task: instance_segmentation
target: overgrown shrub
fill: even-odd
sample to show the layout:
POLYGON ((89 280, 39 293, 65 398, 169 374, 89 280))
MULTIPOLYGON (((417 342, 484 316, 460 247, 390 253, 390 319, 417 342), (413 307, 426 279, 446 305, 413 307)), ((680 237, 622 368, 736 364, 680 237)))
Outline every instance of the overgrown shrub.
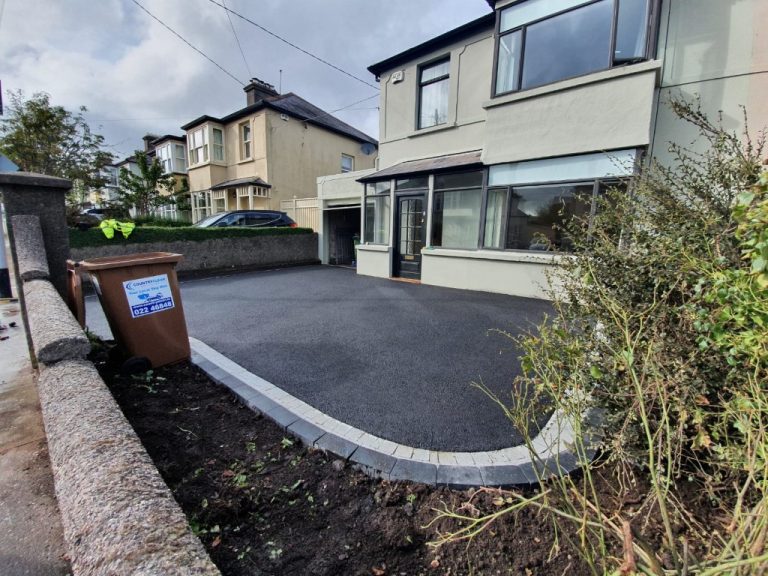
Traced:
POLYGON ((234 227, 222 228, 199 228, 190 226, 173 228, 144 226, 136 228, 127 240, 116 234, 113 239, 107 239, 99 228, 84 230, 69 229, 70 247, 77 248, 123 244, 137 244, 159 242, 165 243, 172 242, 193 241, 198 242, 212 239, 263 236, 271 236, 311 234, 313 230, 305 228, 276 227, 254 228, 238 228, 234 227))
POLYGON ((585 465, 591 454, 582 416, 597 408, 601 415, 602 456, 576 477, 542 478, 543 493, 534 499, 515 498, 551 512, 562 535, 580 549, 596 575, 610 572, 664 574, 758 574, 768 571, 768 281, 768 180, 762 174, 763 142, 729 133, 705 117, 695 105, 672 102, 677 115, 698 127, 709 148, 701 153, 672 145, 673 166, 648 162, 627 193, 615 189, 600 200, 596 217, 566 226, 576 248, 574 259, 564 259, 558 276, 563 288, 553 295, 556 314, 534 335, 521 339, 524 374, 515 384, 529 399, 504 409, 525 435, 533 458, 539 458, 530 441, 539 431, 530 428, 530 413, 546 397, 575 426, 577 441, 573 449, 585 465))

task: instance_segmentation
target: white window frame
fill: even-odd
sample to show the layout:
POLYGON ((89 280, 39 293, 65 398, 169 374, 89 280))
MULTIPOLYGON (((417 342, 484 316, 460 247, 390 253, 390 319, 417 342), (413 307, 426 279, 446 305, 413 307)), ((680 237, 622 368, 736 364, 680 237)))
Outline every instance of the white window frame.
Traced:
POLYGON ((253 132, 250 121, 243 122, 238 125, 238 136, 240 144, 240 159, 244 161, 252 159, 253 145, 252 147, 253 139, 253 132))
POLYGON ((194 166, 203 164, 209 162, 208 147, 208 126, 206 125, 195 129, 189 133, 188 138, 189 162, 189 166, 194 166))
POLYGON ((176 172, 187 172, 187 160, 186 147, 182 144, 174 141, 173 146, 173 167, 176 172))
POLYGON ((355 158, 354 156, 342 153, 341 156, 341 173, 345 173, 354 172, 355 168, 355 158), (348 160, 350 165, 349 168, 345 168, 344 163, 345 165, 345 160, 348 160))

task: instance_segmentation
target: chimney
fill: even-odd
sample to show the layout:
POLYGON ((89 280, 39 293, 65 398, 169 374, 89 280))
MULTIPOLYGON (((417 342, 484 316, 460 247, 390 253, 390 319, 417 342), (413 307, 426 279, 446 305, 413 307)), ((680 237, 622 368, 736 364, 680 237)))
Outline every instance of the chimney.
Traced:
POLYGON ((158 136, 151 134, 146 134, 142 139, 144 142, 144 152, 149 152, 151 148, 151 144, 150 143, 158 138, 158 136))
POLYGON ((273 97, 279 96, 273 85, 267 83, 257 78, 252 78, 250 82, 244 89, 247 95, 247 105, 249 106, 254 104, 263 99, 273 97))

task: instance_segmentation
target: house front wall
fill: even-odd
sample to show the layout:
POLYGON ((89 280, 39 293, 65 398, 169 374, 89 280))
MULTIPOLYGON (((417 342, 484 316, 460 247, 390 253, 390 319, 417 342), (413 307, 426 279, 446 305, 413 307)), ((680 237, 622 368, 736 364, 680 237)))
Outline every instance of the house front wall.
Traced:
POLYGON ((354 159, 354 170, 360 170, 374 167, 376 154, 364 154, 360 142, 274 111, 269 109, 266 114, 266 151, 269 182, 272 186, 272 200, 274 207, 278 207, 281 200, 290 200, 296 198, 314 198, 317 194, 317 177, 341 173, 342 153, 354 159))

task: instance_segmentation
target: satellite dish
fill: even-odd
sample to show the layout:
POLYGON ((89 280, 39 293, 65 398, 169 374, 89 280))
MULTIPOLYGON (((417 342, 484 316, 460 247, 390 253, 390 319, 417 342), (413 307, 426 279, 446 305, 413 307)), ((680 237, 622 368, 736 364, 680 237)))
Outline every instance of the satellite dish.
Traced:
POLYGON ((366 142, 361 145, 361 151, 364 155, 368 156, 372 154, 376 151, 376 146, 371 143, 366 142))

